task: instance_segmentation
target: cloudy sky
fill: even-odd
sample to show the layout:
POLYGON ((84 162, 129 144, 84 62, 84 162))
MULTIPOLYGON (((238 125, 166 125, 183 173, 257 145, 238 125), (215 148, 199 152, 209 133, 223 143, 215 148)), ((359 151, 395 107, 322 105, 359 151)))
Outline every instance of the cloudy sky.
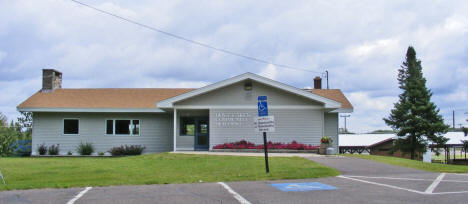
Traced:
MULTIPOLYGON (((456 109, 456 123, 467 125, 468 95, 468 1, 462 1, 352 1, 241 1, 160 1, 80 0, 96 7, 174 34, 235 52, 280 64, 322 72, 327 69, 330 74, 330 87, 342 89, 356 109, 348 121, 348 129, 357 132, 364 132, 377 129, 388 129, 381 119, 387 116, 400 91, 397 87, 396 75, 409 45, 414 46, 423 65, 423 72, 428 81, 427 85, 434 93, 433 100, 439 107, 447 123, 451 123, 452 110, 456 109)), ((15 107, 41 88, 41 68, 54 68, 63 72, 63 88, 148 87, 199 87, 246 72, 253 72, 301 88, 313 86, 313 78, 320 73, 291 70, 251 61, 218 52, 172 38, 100 13, 67 0, 0 0, 0 110, 10 118, 16 118, 17 114, 15 107)))

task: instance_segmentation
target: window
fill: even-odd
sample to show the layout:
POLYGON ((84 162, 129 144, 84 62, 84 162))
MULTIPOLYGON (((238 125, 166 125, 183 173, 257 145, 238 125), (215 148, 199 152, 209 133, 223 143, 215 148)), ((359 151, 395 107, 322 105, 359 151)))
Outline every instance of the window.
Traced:
POLYGON ((202 134, 207 134, 208 132, 208 124, 204 123, 200 123, 199 125, 199 129, 198 132, 202 134))
POLYGON ((79 134, 79 119, 64 119, 63 122, 63 134, 70 135, 75 135, 79 134))
POLYGON ((181 118, 181 124, 180 135, 183 136, 194 136, 195 131, 195 127, 194 120, 190 118, 181 118))
POLYGON ((106 123, 106 134, 112 135, 113 133, 113 127, 114 129, 113 125, 113 123, 114 125, 113 120, 107 120, 106 123))
POLYGON ((129 120, 115 120, 115 134, 124 135, 129 135, 130 133, 131 128, 130 125, 131 121, 129 120))
POLYGON ((140 133, 140 120, 106 120, 106 134, 111 135, 139 135, 140 133))
POLYGON ((139 120, 132 120, 132 128, 133 126, 132 130, 132 134, 135 135, 139 135, 140 129, 139 120))

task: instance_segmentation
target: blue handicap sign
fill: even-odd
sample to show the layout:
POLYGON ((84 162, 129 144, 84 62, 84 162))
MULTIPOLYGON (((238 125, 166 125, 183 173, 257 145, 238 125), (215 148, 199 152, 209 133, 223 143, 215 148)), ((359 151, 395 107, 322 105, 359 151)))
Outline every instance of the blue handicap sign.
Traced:
POLYGON ((268 116, 268 109, 267 100, 267 96, 258 96, 258 115, 259 117, 264 116, 268 116))
POLYGON ((307 191, 326 190, 333 190, 337 189, 336 187, 328 185, 318 182, 309 182, 305 183, 284 183, 272 184, 270 185, 282 191, 288 192, 299 191, 307 191))

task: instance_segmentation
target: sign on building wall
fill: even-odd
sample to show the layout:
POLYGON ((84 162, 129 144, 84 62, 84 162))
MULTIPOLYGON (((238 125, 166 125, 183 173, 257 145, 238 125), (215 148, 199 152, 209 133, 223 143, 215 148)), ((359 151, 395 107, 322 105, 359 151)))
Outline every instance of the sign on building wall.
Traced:
POLYGON ((237 128, 244 127, 250 124, 251 124, 252 118, 250 113, 244 113, 236 112, 234 113, 230 112, 228 113, 217 113, 214 115, 214 119, 215 123, 214 122, 215 127, 230 128, 237 128))

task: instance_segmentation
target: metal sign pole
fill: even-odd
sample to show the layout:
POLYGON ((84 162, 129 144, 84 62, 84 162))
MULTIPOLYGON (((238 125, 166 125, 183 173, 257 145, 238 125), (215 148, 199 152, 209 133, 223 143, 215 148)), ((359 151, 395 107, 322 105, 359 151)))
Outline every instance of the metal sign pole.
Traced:
POLYGON ((266 173, 269 173, 268 150, 267 141, 267 136, 266 132, 274 132, 275 130, 274 120, 274 116, 268 116, 268 109, 267 96, 258 96, 258 116, 255 120, 256 131, 259 132, 263 132, 264 149, 266 173))
POLYGON ((268 156, 267 139, 267 137, 266 132, 263 132, 264 148, 265 161, 266 173, 269 173, 269 169, 268 156))
POLYGON ((3 176, 1 172, 1 169, 0 172, 0 178, 1 178, 4 185, 5 185, 5 181, 3 176))

